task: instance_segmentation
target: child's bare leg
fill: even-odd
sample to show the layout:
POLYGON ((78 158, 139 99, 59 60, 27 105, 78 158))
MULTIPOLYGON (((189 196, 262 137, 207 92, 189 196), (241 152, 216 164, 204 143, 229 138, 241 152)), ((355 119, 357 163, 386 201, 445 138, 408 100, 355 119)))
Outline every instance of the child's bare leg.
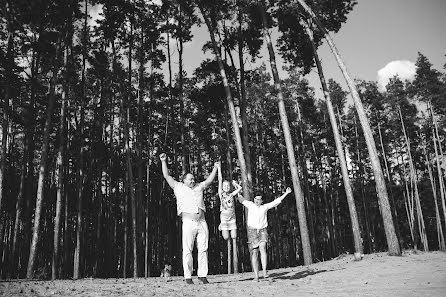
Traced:
POLYGON ((266 242, 260 242, 259 247, 261 259, 261 261, 263 273, 264 278, 266 278, 268 277, 267 272, 267 253, 266 242))
POLYGON ((230 234, 232 239, 236 239, 237 237, 237 230, 235 229, 233 230, 231 230, 230 234))
POLYGON ((232 251, 233 249, 233 259, 234 273, 236 273, 238 272, 238 268, 237 266, 238 262, 237 247, 237 230, 231 230, 232 246, 233 246, 232 251))
POLYGON ((258 248, 254 248, 251 253, 251 264, 253 269, 254 275, 255 273, 254 280, 254 281, 258 281, 259 277, 258 276, 258 251, 259 253, 258 248))
POLYGON ((222 230, 222 235, 224 239, 224 240, 228 240, 229 236, 229 231, 227 230, 222 230))

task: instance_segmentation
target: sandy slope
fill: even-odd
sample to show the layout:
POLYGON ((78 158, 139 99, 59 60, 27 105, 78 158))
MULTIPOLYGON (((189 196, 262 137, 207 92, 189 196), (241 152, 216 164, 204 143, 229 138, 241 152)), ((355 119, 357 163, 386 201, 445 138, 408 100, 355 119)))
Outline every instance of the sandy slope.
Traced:
POLYGON ((421 253, 405 252, 402 257, 391 257, 383 253, 366 255, 362 261, 353 261, 352 256, 342 256, 330 261, 313 264, 309 266, 279 269, 269 271, 270 277, 257 283, 252 281, 253 273, 243 273, 235 275, 212 275, 208 277, 210 284, 206 285, 201 284, 194 278, 195 285, 187 285, 181 277, 174 277, 172 281, 166 283, 162 278, 138 279, 94 279, 46 281, 0 281, 0 296, 104 296, 108 297, 117 296, 194 296, 198 297, 213 296, 353 296, 446 296, 446 253, 439 252, 421 253))

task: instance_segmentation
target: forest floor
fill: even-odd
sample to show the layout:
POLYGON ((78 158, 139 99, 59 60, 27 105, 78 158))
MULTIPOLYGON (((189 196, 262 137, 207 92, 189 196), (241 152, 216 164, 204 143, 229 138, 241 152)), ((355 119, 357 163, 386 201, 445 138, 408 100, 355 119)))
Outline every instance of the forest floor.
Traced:
POLYGON ((344 255, 329 261, 317 263, 311 265, 270 270, 269 277, 258 282, 253 282, 253 274, 249 272, 229 275, 208 275, 209 284, 203 285, 194 277, 194 285, 189 285, 185 283, 182 277, 173 277, 171 281, 167 282, 162 278, 92 279, 44 281, 36 280, 24 280, 0 281, 0 296, 77 296, 81 297, 94 296, 104 296, 108 297, 121 296, 189 296, 201 297, 214 296, 329 296, 446 296, 446 253, 438 252, 421 252, 405 251, 402 257, 393 257, 383 253, 365 255, 363 261, 354 261, 353 255, 344 255))

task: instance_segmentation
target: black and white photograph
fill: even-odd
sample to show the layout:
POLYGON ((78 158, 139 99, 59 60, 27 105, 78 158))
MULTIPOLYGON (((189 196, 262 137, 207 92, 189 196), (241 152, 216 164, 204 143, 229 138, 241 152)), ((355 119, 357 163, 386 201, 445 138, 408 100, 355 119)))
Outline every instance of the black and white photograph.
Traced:
POLYGON ((0 297, 32 296, 103 297, 240 296, 446 296, 446 0, 0 0, 0 297))

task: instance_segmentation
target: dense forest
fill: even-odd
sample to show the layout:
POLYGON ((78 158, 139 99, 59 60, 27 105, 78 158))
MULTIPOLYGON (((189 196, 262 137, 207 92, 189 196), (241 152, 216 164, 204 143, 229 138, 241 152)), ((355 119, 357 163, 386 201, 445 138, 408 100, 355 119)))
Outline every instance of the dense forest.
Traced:
MULTIPOLYGON (((446 131, 446 63, 442 72, 433 68, 428 58, 419 52, 414 81, 403 81, 396 75, 382 92, 375 81, 354 80, 348 73, 331 35, 339 31, 356 5, 357 0, 278 0, 162 0, 1 0, 0 39, 1 122, 0 177, 0 278, 27 278, 140 277, 157 276, 166 263, 171 263, 176 273, 181 274, 181 221, 176 212, 175 196, 162 176, 159 153, 168 154, 170 174, 178 181, 185 172, 192 172, 200 182, 209 174, 215 161, 221 160, 224 179, 240 181, 247 200, 261 192, 266 203, 281 195, 288 185, 294 192, 268 215, 271 245, 268 250, 269 268, 305 265, 334 258, 344 253, 360 254, 384 251, 400 256, 402 249, 445 250, 446 213, 445 164, 443 149, 446 131), (210 38, 202 50, 213 54, 190 74, 182 69, 189 60, 183 55, 185 44, 193 39, 195 26, 205 26, 210 38), (343 90, 340 83, 324 77, 317 51, 322 42, 328 42, 347 82, 348 90, 343 90), (311 71, 318 71, 324 98, 318 98, 305 76, 311 71), (279 56, 287 63, 287 77, 281 78, 275 62, 279 56), (101 10, 101 18, 91 23, 90 10, 101 10), (260 57, 261 47, 267 47, 267 56, 260 57)), ((218 229, 220 209, 216 182, 205 191, 206 217, 209 227, 209 269, 211 274, 226 273, 231 269, 227 246, 218 229)), ((232 271, 251 271, 243 208, 239 203, 236 207, 238 231, 237 250, 238 258, 232 271)))

